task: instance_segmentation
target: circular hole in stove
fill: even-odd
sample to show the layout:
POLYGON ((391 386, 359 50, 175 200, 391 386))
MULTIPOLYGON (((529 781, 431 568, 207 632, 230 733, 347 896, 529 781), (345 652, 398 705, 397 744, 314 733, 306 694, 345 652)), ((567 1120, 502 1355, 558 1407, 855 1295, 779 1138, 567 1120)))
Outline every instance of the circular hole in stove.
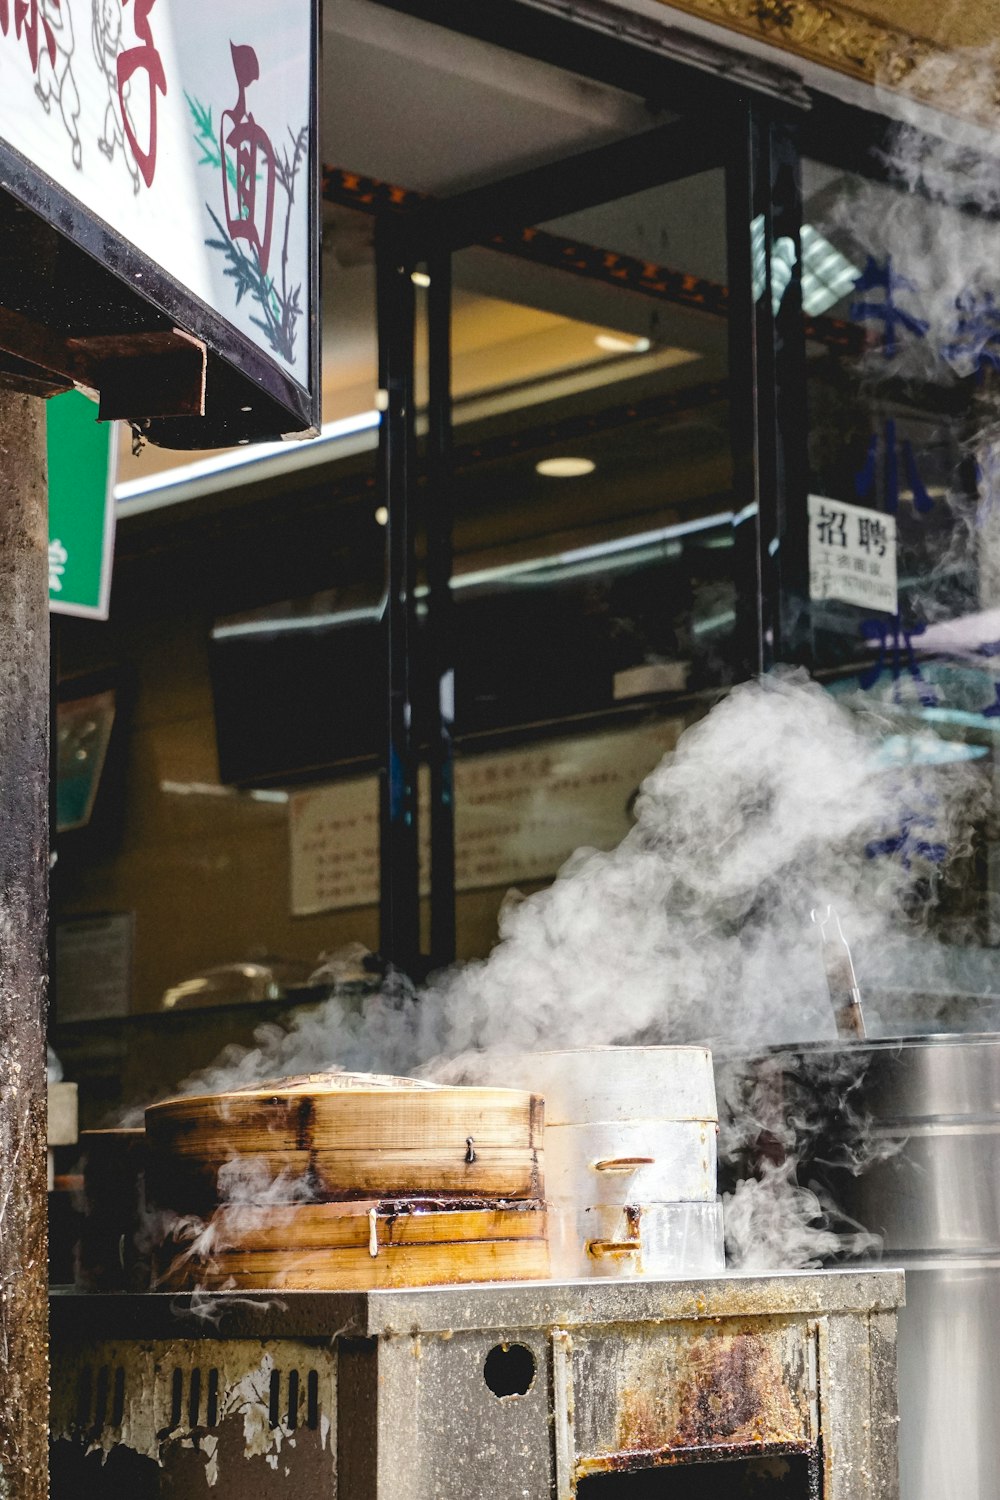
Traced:
POLYGON ((492 1348, 486 1356, 483 1372, 486 1384, 493 1394, 499 1398, 525 1395, 533 1383, 536 1370, 536 1359, 531 1350, 522 1344, 500 1344, 492 1348))

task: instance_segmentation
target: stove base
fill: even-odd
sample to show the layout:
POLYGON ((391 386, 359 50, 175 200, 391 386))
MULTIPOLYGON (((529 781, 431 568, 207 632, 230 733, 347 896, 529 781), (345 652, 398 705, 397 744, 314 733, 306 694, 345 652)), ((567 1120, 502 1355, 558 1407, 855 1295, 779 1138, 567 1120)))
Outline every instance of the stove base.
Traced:
POLYGON ((195 1294, 52 1294, 52 1500, 159 1500, 232 1495, 263 1500, 295 1494, 348 1500, 572 1500, 639 1500, 645 1495, 682 1500, 720 1491, 786 1500, 897 1500, 895 1334, 903 1280, 899 1272, 854 1270, 685 1281, 541 1282, 352 1293, 195 1294))

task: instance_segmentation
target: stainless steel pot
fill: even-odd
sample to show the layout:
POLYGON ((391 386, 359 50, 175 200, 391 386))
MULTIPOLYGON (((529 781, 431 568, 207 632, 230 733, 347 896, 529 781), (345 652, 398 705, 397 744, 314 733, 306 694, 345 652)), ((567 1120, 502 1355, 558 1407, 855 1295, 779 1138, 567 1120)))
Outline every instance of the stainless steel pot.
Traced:
POLYGON ((545 1097, 545 1171, 552 1273, 555 1277, 700 1276, 719 1274, 725 1269, 722 1219, 716 1184, 717 1105, 710 1051, 696 1047, 611 1047, 545 1051, 524 1059, 524 1080, 545 1097))
POLYGON ((583 1205, 600 1204, 622 1206, 637 1203, 684 1201, 715 1201, 717 1194, 717 1123, 713 1120, 638 1119, 627 1121, 600 1121, 583 1124, 545 1124, 545 1182, 548 1201, 583 1205))
MULTIPOLYGON (((899 1318, 901 1500, 995 1500, 1000 1493, 1000 1142, 1000 1035, 946 1035, 854 1044, 824 1044, 771 1054, 746 1065, 745 1077, 764 1118, 758 1150, 772 1159, 792 1144, 799 1157, 798 1181, 823 1188, 846 1214, 882 1237, 884 1262, 906 1268, 906 1305, 899 1318)), ((732 1076, 719 1089, 732 1098, 732 1076)))

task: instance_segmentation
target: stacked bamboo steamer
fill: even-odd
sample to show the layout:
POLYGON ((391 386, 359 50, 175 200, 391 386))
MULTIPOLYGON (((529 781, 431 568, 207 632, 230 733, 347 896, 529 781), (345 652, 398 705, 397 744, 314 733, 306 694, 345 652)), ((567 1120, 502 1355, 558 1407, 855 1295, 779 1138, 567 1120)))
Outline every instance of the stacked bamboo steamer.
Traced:
POLYGON ((84 1130, 79 1134, 83 1164, 83 1214, 76 1256, 76 1282, 80 1288, 93 1291, 146 1290, 150 1281, 145 1190, 145 1133, 142 1127, 123 1127, 108 1129, 84 1130))
POLYGON ((720 1274, 725 1268, 722 1209, 717 1194, 717 1109, 711 1053, 703 1047, 604 1047, 543 1052, 525 1060, 519 1074, 545 1096, 546 1175, 552 1274, 558 1277, 649 1275, 683 1277, 720 1274))
POLYGON ((157 1283, 168 1288, 240 1288, 361 1289, 433 1283, 542 1278, 548 1275, 542 1144, 542 1101, 531 1093, 507 1089, 441 1087, 410 1079, 358 1074, 318 1074, 235 1091, 165 1101, 147 1110, 148 1189, 165 1230, 156 1254, 157 1283))

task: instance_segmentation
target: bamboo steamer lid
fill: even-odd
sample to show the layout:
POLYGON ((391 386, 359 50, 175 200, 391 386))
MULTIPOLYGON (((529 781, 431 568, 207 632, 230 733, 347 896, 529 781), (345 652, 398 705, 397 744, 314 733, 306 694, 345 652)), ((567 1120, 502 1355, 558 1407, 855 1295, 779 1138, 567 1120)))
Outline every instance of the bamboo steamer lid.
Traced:
POLYGON ((461 1198, 537 1199, 543 1196, 542 1160, 543 1114, 541 1098, 521 1090, 437 1086, 416 1080, 360 1074, 317 1074, 217 1094, 177 1098, 150 1107, 145 1115, 157 1199, 180 1209, 201 1208, 214 1189, 219 1169, 236 1158, 249 1158, 264 1165, 273 1180, 282 1178, 292 1186, 306 1179, 313 1199, 457 1196, 461 1198))
POLYGON ((332 1202, 289 1205, 249 1219, 244 1205, 222 1206, 192 1248, 167 1240, 158 1250, 158 1287, 165 1290, 263 1288, 350 1290, 480 1281, 539 1279, 549 1276, 545 1210, 540 1202, 465 1209, 406 1204, 332 1202))

